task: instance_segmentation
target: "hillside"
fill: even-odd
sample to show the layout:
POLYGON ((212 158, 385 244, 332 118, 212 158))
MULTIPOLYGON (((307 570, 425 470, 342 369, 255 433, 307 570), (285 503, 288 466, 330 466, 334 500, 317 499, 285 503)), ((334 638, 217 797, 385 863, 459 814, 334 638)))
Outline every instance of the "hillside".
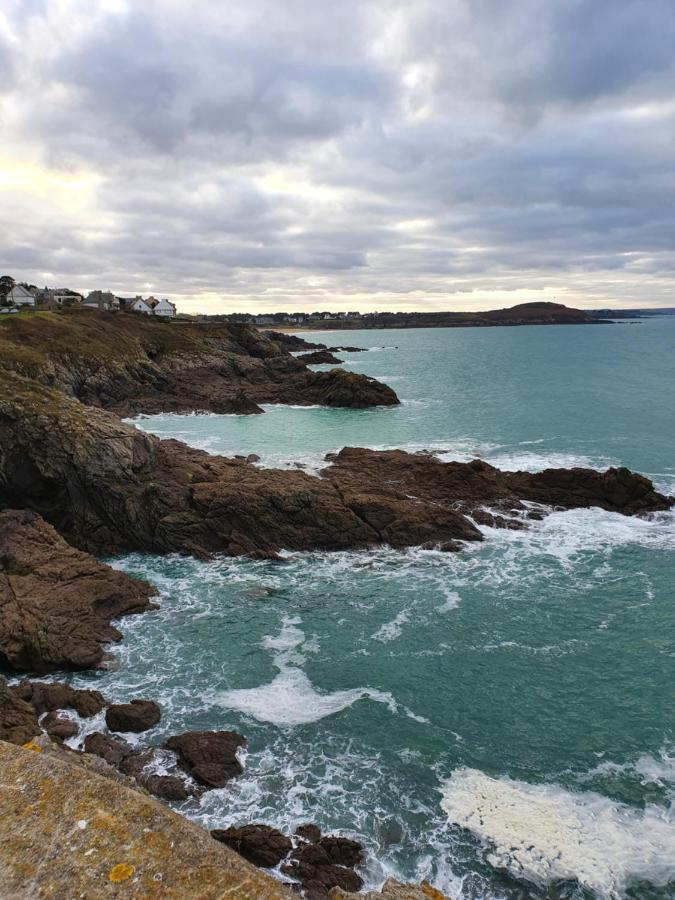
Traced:
POLYGON ((46 387, 55 388, 89 405, 103 407, 125 416, 143 413, 207 411, 221 413, 261 413, 260 403, 320 404, 329 406, 361 408, 399 403, 394 391, 368 377, 336 369, 329 372, 312 372, 277 342, 246 325, 226 324, 170 323, 136 314, 110 313, 91 310, 73 310, 4 318, 0 327, 0 370, 11 371, 46 387))

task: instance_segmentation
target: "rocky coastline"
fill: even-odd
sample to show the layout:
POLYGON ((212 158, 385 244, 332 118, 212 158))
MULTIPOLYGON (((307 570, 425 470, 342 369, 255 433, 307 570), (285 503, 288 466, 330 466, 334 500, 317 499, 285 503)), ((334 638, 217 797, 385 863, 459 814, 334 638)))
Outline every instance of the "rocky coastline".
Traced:
MULTIPOLYGON (((0 676, 0 741, 36 748, 68 765, 82 764, 132 790, 176 802, 222 786, 241 772, 240 754, 246 738, 232 731, 174 734, 162 747, 128 742, 122 735, 150 731, 162 713, 150 697, 114 705, 96 691, 76 691, 63 683, 16 678, 105 666, 107 645, 122 638, 113 621, 152 609, 155 589, 95 559, 129 551, 190 554, 204 558, 217 554, 279 560, 282 550, 337 550, 420 546, 451 552, 485 538, 479 526, 522 529, 554 509, 597 507, 630 516, 668 510, 675 500, 657 492, 649 479, 625 469, 549 469, 538 473, 501 471, 482 461, 443 463, 435 454, 346 448, 328 458, 319 475, 259 468, 253 460, 214 457, 173 440, 160 440, 123 422, 121 416, 158 412, 262 413, 263 403, 320 404, 361 408, 396 405, 398 398, 385 384, 337 369, 316 374, 290 353, 288 343, 243 326, 177 325, 85 311, 6 323, 0 333, 0 669, 13 683, 0 676), (78 752, 63 745, 78 740, 78 719, 105 716, 103 730, 89 734, 78 752)), ((362 849, 348 838, 322 835, 309 824, 286 836, 260 822, 235 829, 217 830, 212 836, 257 866, 277 868, 312 900, 361 890, 362 849)), ((430 886, 415 888, 393 884, 381 896, 440 897, 430 886)))

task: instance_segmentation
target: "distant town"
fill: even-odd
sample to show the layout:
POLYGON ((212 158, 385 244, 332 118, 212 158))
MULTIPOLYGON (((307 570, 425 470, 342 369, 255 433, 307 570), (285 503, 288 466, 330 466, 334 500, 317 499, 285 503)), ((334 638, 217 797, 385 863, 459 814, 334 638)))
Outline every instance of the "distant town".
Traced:
POLYGON ((39 287, 25 282, 17 282, 12 276, 4 275, 0 277, 0 314, 9 314, 21 311, 70 309, 74 308, 95 309, 113 312, 131 312, 168 319, 187 319, 193 321, 215 321, 247 324, 264 328, 288 328, 325 329, 328 324, 333 329, 443 327, 464 327, 489 325, 554 324, 586 323, 619 319, 636 319, 660 315, 675 315, 675 308, 612 309, 580 310, 549 302, 529 302, 504 309, 483 311, 399 312, 378 311, 363 313, 356 311, 338 312, 330 311, 257 313, 203 314, 178 313, 176 305, 166 297, 118 296, 108 290, 93 289, 86 295, 68 288, 39 287))

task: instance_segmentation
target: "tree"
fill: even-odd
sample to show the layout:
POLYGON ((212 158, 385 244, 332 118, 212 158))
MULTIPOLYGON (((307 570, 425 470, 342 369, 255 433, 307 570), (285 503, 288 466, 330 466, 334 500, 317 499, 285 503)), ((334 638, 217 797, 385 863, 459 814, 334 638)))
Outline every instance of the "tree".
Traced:
POLYGON ((0 297, 5 298, 14 285, 15 281, 14 278, 8 275, 0 276, 0 297))

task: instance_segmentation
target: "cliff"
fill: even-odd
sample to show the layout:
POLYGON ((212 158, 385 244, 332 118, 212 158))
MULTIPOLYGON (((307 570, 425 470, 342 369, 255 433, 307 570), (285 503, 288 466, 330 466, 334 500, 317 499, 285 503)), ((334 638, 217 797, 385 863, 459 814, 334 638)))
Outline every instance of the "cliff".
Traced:
POLYGON ((327 372, 314 372, 290 354, 285 347, 247 325, 167 322, 138 314, 110 313, 92 310, 67 310, 28 317, 10 317, 0 326, 0 371, 16 374, 80 400, 84 404, 109 409, 124 417, 141 413, 209 411, 219 413, 261 413, 260 403, 319 404, 338 407, 367 407, 399 403, 393 390, 371 378, 337 369, 327 372))
POLYGON ((226 897, 236 900, 282 900, 296 895, 245 861, 241 856, 211 838, 210 834, 146 795, 77 764, 76 757, 20 748, 0 741, 0 881, 3 899, 48 897, 52 900, 69 900, 74 897, 168 898, 202 900, 226 897))

